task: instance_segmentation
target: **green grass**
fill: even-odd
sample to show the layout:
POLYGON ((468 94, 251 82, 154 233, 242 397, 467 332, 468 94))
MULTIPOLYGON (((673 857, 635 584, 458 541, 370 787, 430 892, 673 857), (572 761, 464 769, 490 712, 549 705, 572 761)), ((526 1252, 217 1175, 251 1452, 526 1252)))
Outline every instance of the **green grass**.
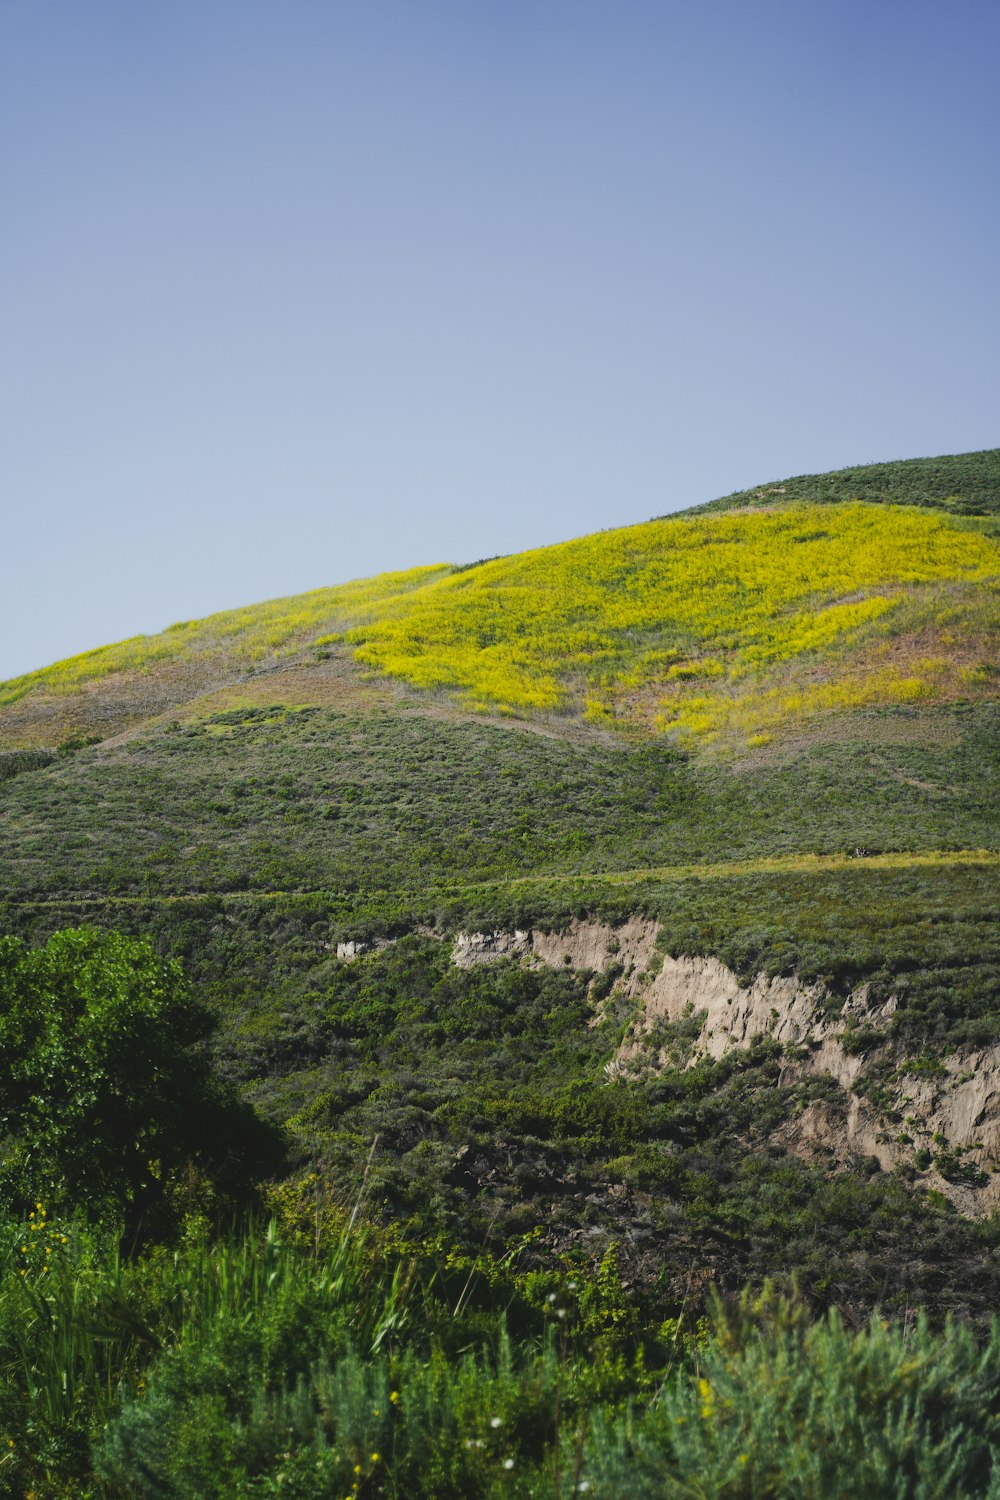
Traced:
POLYGON ((85 1228, 78 1218, 45 1219, 41 1260, 32 1221, 0 1219, 0 1494, 14 1500, 211 1500, 224 1497, 408 1496, 418 1500, 595 1493, 613 1500, 632 1494, 725 1497, 814 1493, 883 1496, 889 1475, 906 1480, 905 1494, 985 1496, 1000 1453, 995 1416, 1000 1367, 996 1327, 978 1339, 961 1327, 848 1327, 835 1315, 813 1320, 802 1302, 746 1297, 727 1311, 717 1302, 711 1324, 686 1315, 680 1304, 660 1326, 644 1323, 609 1254, 590 1270, 564 1264, 541 1274, 527 1267, 517 1247, 502 1259, 463 1260, 443 1247, 380 1235, 302 1193, 279 1204, 280 1220, 212 1237, 194 1223, 178 1246, 123 1263, 104 1231, 85 1228))
POLYGON ((799 1495, 988 1497, 999 1465, 1000 1349, 996 1325, 978 1339, 964 1327, 872 1323, 851 1329, 835 1314, 814 1320, 801 1301, 749 1296, 697 1323, 680 1308, 659 1327, 642 1325, 610 1255, 591 1271, 563 1267, 541 1276, 523 1268, 519 1254, 469 1264, 431 1246, 402 1244, 318 1208, 305 1233, 291 1204, 278 1221, 212 1238, 196 1228, 175 1248, 123 1263, 103 1235, 67 1218, 44 1232, 56 1247, 44 1273, 20 1264, 30 1225, 6 1217, 0 1224, 1 1495, 13 1500, 251 1500, 343 1495, 438 1500, 509 1496, 703 1496, 707 1500, 799 1495))

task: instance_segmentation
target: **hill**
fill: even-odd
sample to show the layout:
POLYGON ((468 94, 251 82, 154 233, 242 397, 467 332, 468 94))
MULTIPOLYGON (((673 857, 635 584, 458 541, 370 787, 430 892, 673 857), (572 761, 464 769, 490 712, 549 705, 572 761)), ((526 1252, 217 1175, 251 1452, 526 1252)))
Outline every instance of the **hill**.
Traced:
POLYGON ((10 1437, 0 1468, 0 1494, 434 1494, 627 1493, 709 1484, 713 1494, 801 1491, 803 1465, 834 1447, 854 1495, 885 1432, 885 1473, 980 1495, 991 1462, 998 1345, 983 1334, 1000 1296, 1000 587, 1000 451, 781 480, 675 515, 472 566, 419 567, 192 621, 75 657, 0 685, 0 1412, 10 1437), (915 1458, 909 1435, 915 1410, 928 1440, 915 1458))
POLYGON ((821 474, 804 475, 760 485, 695 507, 696 513, 767 504, 775 498, 803 499, 816 503, 844 502, 857 499, 871 503, 904 504, 939 509, 955 515, 998 515, 1000 509, 1000 450, 982 450, 975 452, 857 466, 821 474))
POLYGON ((480 564, 415 569, 214 616, 78 656, 0 686, 0 927, 35 940, 80 921, 153 937, 161 953, 180 959, 216 1019, 219 1069, 290 1136, 294 1168, 347 1195, 369 1159, 372 1214, 475 1255, 523 1240, 527 1267, 563 1257, 594 1265, 611 1249, 649 1317, 706 1288, 796 1273, 812 1298, 854 1309, 918 1303, 985 1316, 1000 1283, 990 1219, 1000 1178, 1000 817, 1000 604, 1000 454, 995 451, 784 480, 678 515, 480 564))
POLYGON ((994 519, 998 454, 991 452, 788 480, 687 513, 465 568, 446 564, 378 577, 172 626, 159 636, 135 637, 0 684, 0 746, 15 750, 51 748, 74 738, 110 738, 172 711, 205 716, 223 707, 333 704, 379 697, 355 668, 367 667, 382 680, 440 694, 465 709, 549 719, 558 730, 580 723, 701 743, 762 744, 787 728, 854 707, 996 698, 1000 524, 994 519), (887 504, 898 484, 900 504, 887 504))

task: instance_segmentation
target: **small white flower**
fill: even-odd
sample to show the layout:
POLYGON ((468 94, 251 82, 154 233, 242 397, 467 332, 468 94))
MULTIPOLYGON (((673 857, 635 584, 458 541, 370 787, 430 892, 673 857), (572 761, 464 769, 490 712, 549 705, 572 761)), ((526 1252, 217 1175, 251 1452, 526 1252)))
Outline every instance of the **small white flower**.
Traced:
POLYGON ((566 1315, 566 1310, 561 1308, 557 1310, 556 1315, 559 1319, 565 1319, 566 1315))
POLYGON ((507 1458, 503 1464, 503 1468, 508 1471, 513 1469, 514 1465, 514 1458, 507 1458))
POLYGON ((578 1287, 578 1283, 575 1281, 571 1281, 566 1285, 570 1291, 575 1291, 578 1287))
POLYGON ((499 1428, 502 1424, 502 1418, 496 1416, 491 1419, 490 1424, 491 1428, 499 1428))
POLYGON ((554 1292, 549 1294, 547 1299, 550 1304, 556 1302, 556 1295, 554 1292))

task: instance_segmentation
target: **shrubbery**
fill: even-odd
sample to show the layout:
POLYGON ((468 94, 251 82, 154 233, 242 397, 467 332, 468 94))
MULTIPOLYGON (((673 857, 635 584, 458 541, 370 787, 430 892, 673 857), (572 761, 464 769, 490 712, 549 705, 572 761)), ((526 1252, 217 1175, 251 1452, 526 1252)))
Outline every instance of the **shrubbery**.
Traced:
POLYGON ((94 1220, 119 1220, 126 1236, 153 1234, 200 1170, 204 1190, 246 1186, 248 1160, 258 1174, 268 1148, 268 1135, 245 1106, 217 1083, 209 1054, 201 1046, 212 1028, 209 1014, 194 997, 177 963, 157 958, 149 942, 91 929, 58 931, 42 948, 30 949, 14 938, 0 941, 0 1194, 9 1206, 25 1206, 40 1195, 49 1206, 82 1208, 94 1220))
POLYGON ((846 1328, 835 1312, 815 1322, 801 1304, 771 1295, 716 1307, 711 1323, 675 1325, 640 1358, 627 1353, 635 1327, 596 1343, 585 1325, 560 1319, 569 1287, 531 1313, 531 1278, 509 1269, 506 1301, 534 1326, 512 1339, 501 1315, 474 1311, 489 1277, 466 1304, 436 1279, 432 1261, 352 1222, 297 1239, 290 1224, 214 1241, 193 1230, 171 1254, 152 1249, 125 1265, 98 1233, 66 1220, 54 1232, 60 1248, 45 1275, 9 1255, 32 1229, 9 1220, 0 1223, 0 1416, 5 1446, 0 1456, 0 1494, 16 1500, 246 1500, 342 1500, 346 1496, 444 1500, 589 1494, 607 1500, 760 1500, 828 1496, 845 1500, 988 1500, 1000 1478, 1000 1328, 979 1339, 957 1324, 932 1334, 925 1321, 846 1328))
POLYGON ((698 1351, 696 1367, 668 1380, 655 1403, 620 1418, 599 1414, 592 1429, 585 1468, 594 1495, 652 1500, 697 1496, 710 1500, 798 1500, 811 1495, 828 1500, 964 1500, 1000 1494, 1000 1328, 981 1345, 957 1325, 934 1337, 921 1319, 907 1331, 874 1320, 861 1330, 846 1330, 835 1311, 813 1324, 795 1306, 776 1300, 754 1304, 746 1297, 735 1320, 720 1309, 713 1335, 698 1351))

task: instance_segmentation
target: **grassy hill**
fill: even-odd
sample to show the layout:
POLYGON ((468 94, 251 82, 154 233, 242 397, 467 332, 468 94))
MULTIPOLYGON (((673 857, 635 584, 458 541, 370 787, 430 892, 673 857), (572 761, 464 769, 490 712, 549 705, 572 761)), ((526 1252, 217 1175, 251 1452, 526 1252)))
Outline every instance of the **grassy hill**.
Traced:
POLYGON ((154 937, 161 952, 181 958, 217 1017, 219 1066, 292 1135, 294 1157, 346 1192, 378 1137, 369 1175, 381 1212, 471 1245, 543 1223, 550 1252, 619 1243, 648 1292, 664 1256, 731 1286, 770 1270, 803 1271, 816 1297, 830 1297, 874 1223, 898 1222, 849 1295, 870 1306, 892 1280, 939 1306, 984 1306, 997 1270, 982 1219, 995 1159, 975 1134, 928 1147, 905 1101, 908 1078, 963 1077, 1000 1042, 1000 749, 998 463, 997 451, 788 480, 675 516, 473 566, 415 569, 214 616, 62 661, 0 686, 0 920, 31 940, 81 920, 154 937), (775 974, 820 987, 831 1016, 850 998, 840 1076, 798 1070, 787 1040, 734 1045, 724 1062, 686 1066, 708 1042, 687 1024, 644 1073, 610 1087, 604 1072, 637 1028, 657 964, 678 956, 725 965, 734 986, 775 974), (640 984, 606 950, 598 973, 573 957, 562 973, 506 958, 463 972, 449 957, 459 931, 566 932, 577 921, 618 925, 635 916, 655 926, 657 960, 640 984), (787 1135, 787 1116, 822 1111, 829 1155, 787 1135), (901 1236, 949 1244, 947 1263, 932 1249, 900 1279, 901 1236), (864 1151, 836 1123, 864 1106, 873 1122, 864 1151), (822 1215, 843 1220, 839 1249, 829 1246, 822 1215), (352 964, 336 959, 338 941, 363 945, 352 964))
POLYGON ((766 743, 780 727, 832 711, 876 704, 913 703, 996 693, 993 665, 1000 636, 1000 544, 985 523, 953 521, 910 508, 893 509, 850 503, 817 508, 800 502, 771 509, 650 522, 483 565, 388 602, 347 634, 361 662, 419 687, 459 690, 472 708, 579 713, 585 720, 707 741, 725 734, 751 744, 766 743))
MULTIPOLYGON (((31 1224, 0 1213, 0 1360, 9 1349, 0 1412, 18 1441, 0 1475, 0 1493, 132 1495, 141 1475, 184 1473, 153 1493, 194 1493, 216 1461, 218 1435, 273 1478, 238 1494, 311 1493, 321 1470, 362 1494, 384 1493, 375 1438, 347 1454, 327 1444, 331 1348, 354 1348, 366 1296, 388 1299, 379 1421, 393 1381, 439 1381, 412 1432, 447 1409, 445 1375, 503 1317, 530 1338, 515 1380, 502 1354, 460 1377, 481 1395, 437 1442, 454 1472, 413 1457, 414 1494, 514 1493, 506 1469, 484 1479, 495 1412, 523 1437, 524 1494, 558 1423, 529 1441, 524 1395, 558 1365, 577 1414, 602 1401, 609 1434, 627 1394, 649 1401, 675 1368, 696 1375, 710 1350, 699 1318, 711 1295, 773 1280, 852 1322, 876 1307, 907 1324, 915 1307, 984 1325, 1000 1291, 1000 450, 787 479, 672 516, 476 565, 414 569, 224 613, 95 650, 0 685, 0 984, 22 1005, 22 969, 56 962, 3 943, 5 934, 36 944, 79 923, 120 932, 107 1014, 130 1002, 129 935, 180 963, 213 1030, 212 1076, 283 1132, 285 1163, 265 1192, 287 1243, 205 1242, 223 1190, 193 1170, 169 1181, 182 1227, 129 1269, 93 1241, 93 1204, 61 1202, 58 1235, 37 1214, 58 1181, 25 1188, 31 1224), (67 1260, 48 1353, 38 1352, 39 1288, 49 1253, 67 1260), (361 1216, 375 1240, 336 1239, 361 1216), (94 1442, 105 1478, 83 1481, 94 1442), (568 1321, 557 1346, 552 1327, 556 1297, 568 1321), (223 1326, 229 1384, 216 1388, 223 1326), (286 1461, 298 1444, 310 1471, 286 1461)), ((60 1025, 96 992, 92 959, 55 1010, 60 1025)), ((60 1087, 93 1060, 55 1029, 60 1087)), ((41 1152, 0 1142, 0 1194, 16 1160, 29 1175, 41 1152)), ((51 1153, 78 1128, 62 1097, 52 1101, 51 1153)), ((146 1192, 165 1193, 169 1172, 155 1156, 138 1163, 146 1192)), ((173 984, 145 953, 137 968, 161 1000, 173 984)), ((96 1026, 100 1079, 126 1065, 96 1026)), ((78 1118, 99 1135, 108 1110, 86 1095, 78 1118)), ((352 1389, 368 1413, 371 1367, 357 1365, 352 1389)), ((101 953, 87 936, 54 951, 101 953)), ((91 1161, 85 1134, 73 1159, 79 1175, 91 1161)))
POLYGON ((992 703, 872 710, 849 717, 839 738, 782 747, 784 753, 734 765, 692 757, 659 742, 629 745, 558 739, 508 727, 427 714, 407 698, 400 705, 349 712, 327 708, 237 709, 61 757, 1 784, 0 886, 10 898, 29 899, 255 891, 418 891, 531 876, 571 876, 786 856, 1000 848, 996 790, 1000 765, 999 713, 992 703))
POLYGON ((982 450, 975 452, 857 466, 822 474, 811 474, 771 482, 729 495, 695 508, 698 513, 771 503, 776 498, 803 499, 818 503, 842 502, 858 499, 871 503, 904 504, 943 510, 951 514, 1000 515, 1000 450, 982 450))
POLYGON ((559 731, 581 724, 632 736, 663 736, 682 744, 754 747, 855 708, 996 698, 1000 631, 1000 529, 991 508, 999 457, 992 452, 789 481, 690 512, 464 568, 444 565, 370 579, 172 626, 161 634, 91 651, 0 685, 0 745, 12 750, 51 748, 77 737, 107 739, 173 712, 206 717, 224 708, 385 702, 406 686, 467 710, 543 720, 559 731))

